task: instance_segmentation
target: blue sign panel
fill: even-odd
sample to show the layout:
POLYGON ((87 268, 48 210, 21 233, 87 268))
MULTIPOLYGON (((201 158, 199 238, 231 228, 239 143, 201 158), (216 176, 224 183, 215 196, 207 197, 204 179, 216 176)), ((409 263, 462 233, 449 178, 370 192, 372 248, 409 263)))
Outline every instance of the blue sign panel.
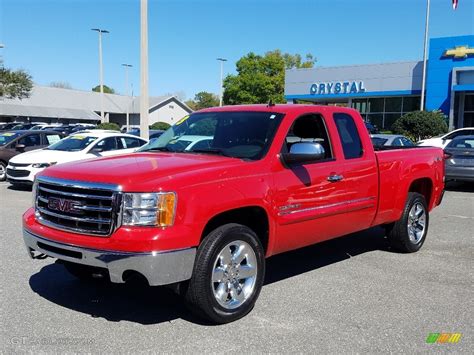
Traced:
POLYGON ((313 95, 342 94, 346 94, 361 93, 365 92, 364 81, 345 81, 343 82, 327 82, 315 83, 311 85, 310 90, 310 94, 313 95))

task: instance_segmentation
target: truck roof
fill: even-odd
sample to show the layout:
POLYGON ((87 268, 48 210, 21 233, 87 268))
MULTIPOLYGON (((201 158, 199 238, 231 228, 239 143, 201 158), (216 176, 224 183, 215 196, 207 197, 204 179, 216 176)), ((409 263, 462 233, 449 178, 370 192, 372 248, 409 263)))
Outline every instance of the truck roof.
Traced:
POLYGON ((302 113, 318 111, 321 112, 358 112, 354 109, 345 107, 334 106, 318 105, 294 104, 276 104, 272 105, 264 104, 253 104, 251 105, 241 105, 229 106, 215 107, 203 109, 195 112, 220 112, 229 111, 238 112, 251 111, 283 113, 302 113))

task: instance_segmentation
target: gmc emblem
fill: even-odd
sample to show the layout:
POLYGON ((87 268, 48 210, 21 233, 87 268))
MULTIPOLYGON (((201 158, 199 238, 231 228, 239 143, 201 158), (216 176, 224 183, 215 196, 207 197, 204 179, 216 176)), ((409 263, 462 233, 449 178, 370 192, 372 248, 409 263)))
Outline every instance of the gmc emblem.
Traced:
POLYGON ((63 212, 77 214, 81 214, 82 212, 81 210, 77 209, 77 207, 82 205, 81 202, 65 199, 53 197, 49 197, 48 202, 48 208, 52 210, 62 211, 63 212))

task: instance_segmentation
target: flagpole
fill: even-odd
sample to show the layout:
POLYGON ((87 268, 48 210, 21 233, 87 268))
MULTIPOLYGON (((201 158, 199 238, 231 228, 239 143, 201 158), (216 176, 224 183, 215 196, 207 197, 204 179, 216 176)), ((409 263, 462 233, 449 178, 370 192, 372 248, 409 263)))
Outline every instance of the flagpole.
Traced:
POLYGON ((420 111, 423 111, 425 107, 425 94, 426 76, 427 54, 428 41, 429 23, 430 4, 430 0, 427 0, 426 18, 425 23, 424 47, 423 60, 422 86, 421 90, 421 94, 420 111))

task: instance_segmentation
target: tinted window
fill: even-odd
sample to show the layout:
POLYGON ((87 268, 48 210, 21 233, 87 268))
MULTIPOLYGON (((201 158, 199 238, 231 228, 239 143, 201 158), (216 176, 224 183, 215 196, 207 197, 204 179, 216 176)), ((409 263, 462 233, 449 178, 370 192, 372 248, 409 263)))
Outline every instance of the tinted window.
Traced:
POLYGON ((32 135, 28 135, 19 139, 18 144, 23 145, 26 147, 40 146, 41 144, 40 135, 38 134, 30 134, 32 135))
POLYGON ((371 139, 374 146, 379 147, 384 145, 387 141, 387 139, 376 137, 372 137, 371 139))
POLYGON ((395 138, 392 143, 392 146, 402 146, 402 142, 400 138, 395 138))
POLYGON ((455 139, 451 142, 449 143, 448 147, 451 148, 467 148, 469 149, 474 148, 474 136, 472 137, 462 137, 455 139))
POLYGON ((342 144, 345 158, 350 159, 357 158, 362 156, 363 152, 361 141, 358 132, 357 128, 353 119, 350 115, 343 113, 334 113, 334 118, 342 144))
POLYGON ((293 144, 301 142, 307 142, 318 143, 322 145, 325 151, 325 159, 329 159, 332 158, 332 153, 331 146, 326 129, 323 119, 320 115, 310 114, 297 118, 293 124, 286 138, 286 148, 289 153, 293 144))
POLYGON ((0 146, 4 146, 15 139, 20 135, 19 133, 11 132, 3 132, 5 133, 0 133, 0 146))
POLYGON ((139 140, 139 139, 127 137, 121 137, 120 139, 125 149, 137 148, 143 145, 144 143, 144 141, 139 140))
POLYGON ((414 146, 414 143, 410 140, 408 138, 402 137, 401 139, 403 146, 414 146))
POLYGON ((84 149, 97 139, 97 137, 90 137, 77 134, 78 135, 73 135, 61 140, 54 144, 53 144, 47 148, 48 150, 71 151, 80 151, 84 149))
POLYGON ((190 153, 186 148, 193 142, 204 139, 212 140, 211 147, 207 149, 199 150, 198 154, 213 154, 254 160, 262 158, 270 146, 277 128, 281 121, 283 114, 268 112, 221 111, 223 112, 214 112, 194 113, 182 119, 171 127, 158 138, 143 146, 139 151, 168 151, 190 153))
POLYGON ((104 139, 98 143, 97 142, 96 148, 101 148, 101 151, 108 151, 117 150, 117 145, 116 138, 114 137, 110 137, 104 139))

